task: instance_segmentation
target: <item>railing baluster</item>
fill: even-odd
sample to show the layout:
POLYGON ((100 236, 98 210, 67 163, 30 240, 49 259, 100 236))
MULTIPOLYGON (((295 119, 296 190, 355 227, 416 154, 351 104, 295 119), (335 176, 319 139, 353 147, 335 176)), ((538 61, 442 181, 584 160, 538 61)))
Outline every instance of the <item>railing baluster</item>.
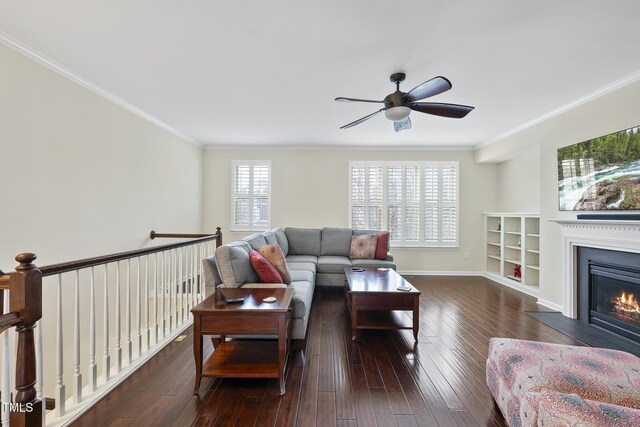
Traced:
MULTIPOLYGON (((42 319, 39 319, 35 330, 36 362, 36 396, 41 402, 45 402, 44 392, 43 388, 44 378, 43 349, 43 342, 42 319)), ((42 426, 46 426, 46 411, 42 409, 42 426)))
POLYGON ((115 313, 116 329, 115 345, 116 361, 116 372, 119 373, 122 368, 122 359, 121 336, 121 315, 120 292, 120 261, 116 261, 116 282, 115 307, 116 315, 115 313))
MULTIPOLYGON (((1 421, 3 427, 9 426, 10 412, 9 407, 11 400, 12 393, 11 382, 11 339, 10 334, 11 328, 2 332, 2 346, 3 350, 2 359, 2 378, 0 402, 2 403, 2 410, 1 421)), ((6 313, 10 311, 9 299, 9 290, 0 290, 4 294, 3 309, 3 313, 6 313)))
POLYGON ((96 337, 95 300, 95 272, 94 267, 91 267, 90 288, 90 303, 89 310, 90 308, 89 319, 89 364, 88 368, 89 374, 89 385, 91 393, 97 389, 97 366, 95 356, 96 346, 95 335, 96 337))
POLYGON ((178 251, 176 248, 174 251, 174 263, 173 261, 174 269, 174 276, 175 280, 172 287, 173 300, 173 304, 174 310, 173 308, 174 318, 174 329, 179 325, 179 321, 178 310, 179 310, 178 301, 179 274, 178 263, 178 251))
POLYGON ((145 323, 146 347, 147 352, 150 348, 151 344, 150 338, 151 334, 150 325, 150 317, 149 313, 150 309, 149 298, 149 268, 150 258, 148 254, 145 258, 145 280, 144 291, 145 323))
POLYGON ((136 292, 136 328, 137 326, 136 335, 136 342, 138 358, 142 353, 142 345, 141 322, 141 282, 141 259, 139 256, 137 259, 137 269, 136 292))
POLYGON ((192 309, 196 304, 195 303, 195 270, 194 266, 196 261, 196 256, 195 245, 190 246, 192 250, 191 269, 191 290, 190 288, 191 294, 191 305, 192 309))
POLYGON ((178 286, 180 299, 180 323, 183 324, 185 320, 184 309, 184 292, 183 261, 183 257, 184 253, 182 249, 183 248, 179 248, 179 261, 178 265, 179 271, 178 277, 179 276, 178 286))
POLYGON ((57 358, 56 386, 55 393, 55 397, 56 403, 55 407, 56 415, 61 417, 65 412, 65 386, 63 382, 63 331, 62 308, 62 279, 61 274, 58 275, 57 298, 57 332, 56 336, 57 358))
POLYGON ((165 252, 161 252, 161 271, 160 292, 159 297, 163 299, 160 300, 161 312, 161 323, 160 328, 162 335, 161 337, 164 338, 165 332, 165 319, 164 298, 164 294, 165 272, 165 252))
POLYGON ((169 322, 168 323, 170 333, 172 331, 175 323, 173 309, 173 284, 175 277, 174 250, 170 250, 168 256, 169 254, 169 276, 167 293, 168 299, 169 322))
POLYGON ((153 293, 154 315, 154 333, 155 343, 157 344, 159 340, 158 337, 158 309, 157 298, 158 276, 158 267, 159 269, 157 253, 154 253, 155 262, 154 263, 154 270, 153 293))
POLYGON ((201 243, 199 244, 200 250, 200 256, 197 263, 198 271, 199 271, 198 276, 199 292, 200 290, 198 302, 199 301, 200 303, 204 298, 205 293, 204 284, 202 273, 202 260, 203 260, 205 256, 204 251, 204 245, 205 244, 201 243))
POLYGON ((130 287, 131 283, 130 259, 127 259, 126 276, 126 287, 125 310, 125 342, 127 349, 127 365, 131 365, 132 357, 131 324, 131 291, 130 287))
POLYGON ((79 403, 82 399, 82 375, 80 371, 80 283, 79 270, 75 270, 75 286, 74 309, 74 366, 73 364, 74 372, 74 387, 73 400, 75 404, 79 403))
POLYGON ((103 363, 104 381, 107 382, 110 380, 110 365, 109 342, 109 309, 108 286, 108 264, 104 264, 104 293, 103 297, 104 301, 103 320, 103 342, 104 346, 103 363))

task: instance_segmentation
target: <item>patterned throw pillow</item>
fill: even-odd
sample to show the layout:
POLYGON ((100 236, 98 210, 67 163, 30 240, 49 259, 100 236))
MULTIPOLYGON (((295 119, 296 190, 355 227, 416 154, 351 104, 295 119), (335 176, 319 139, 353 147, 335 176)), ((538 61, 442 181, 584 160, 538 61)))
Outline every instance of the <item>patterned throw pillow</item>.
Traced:
POLYGON ((359 235, 357 236, 353 236, 351 241, 350 258, 353 259, 374 259, 377 243, 377 235, 359 235))
POLYGON ((269 263, 271 263, 282 277, 282 283, 289 284, 292 282, 291 276, 286 262, 285 257, 279 245, 277 244, 268 245, 262 246, 256 249, 269 263))
POLYGON ((254 269, 257 273, 262 283, 284 283, 280 274, 273 265, 258 252, 255 250, 250 251, 250 260, 252 265, 254 269))
POLYGON ((375 253, 375 259, 382 260, 386 260, 387 256, 387 250, 390 233, 381 233, 376 235, 377 239, 377 243, 375 253))

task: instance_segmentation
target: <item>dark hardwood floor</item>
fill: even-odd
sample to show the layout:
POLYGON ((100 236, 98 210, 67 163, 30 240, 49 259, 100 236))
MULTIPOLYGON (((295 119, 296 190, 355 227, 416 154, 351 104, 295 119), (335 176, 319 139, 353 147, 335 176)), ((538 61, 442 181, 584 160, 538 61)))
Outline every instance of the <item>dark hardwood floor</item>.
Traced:
MULTIPOLYGON (((489 337, 495 336, 519 338, 570 344, 580 343, 526 315, 523 311, 546 310, 532 298, 478 277, 405 277, 421 291, 419 344, 414 344, 411 331, 364 331, 356 344, 352 342, 342 289, 316 288, 306 349, 295 352, 286 383, 287 393, 280 397, 277 380, 257 379, 203 379, 199 399, 192 396, 195 373, 191 329, 185 341, 173 342, 78 420, 74 425, 191 426, 334 426, 338 427, 399 426, 505 426, 502 416, 495 412, 485 380, 485 365, 489 337)), ((205 356, 213 350, 210 340, 206 340, 205 356)))

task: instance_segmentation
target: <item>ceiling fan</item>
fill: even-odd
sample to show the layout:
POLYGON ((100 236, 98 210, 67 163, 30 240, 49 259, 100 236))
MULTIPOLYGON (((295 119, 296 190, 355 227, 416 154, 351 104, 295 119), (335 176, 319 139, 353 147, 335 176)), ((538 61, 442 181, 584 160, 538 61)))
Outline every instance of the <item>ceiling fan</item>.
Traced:
POLYGON ((423 99, 440 94, 452 88, 451 82, 444 77, 440 76, 431 79, 419 85, 408 92, 400 92, 400 83, 404 81, 407 76, 403 73, 395 73, 390 76, 390 81, 396 84, 396 91, 388 95, 381 101, 342 97, 335 98, 336 101, 347 102, 357 102, 384 103, 384 108, 366 116, 340 127, 340 129, 347 129, 359 124, 384 111, 386 118, 394 122, 394 128, 396 132, 412 128, 409 117, 411 110, 423 113, 452 118, 464 118, 474 107, 456 104, 427 102, 417 102, 423 99))

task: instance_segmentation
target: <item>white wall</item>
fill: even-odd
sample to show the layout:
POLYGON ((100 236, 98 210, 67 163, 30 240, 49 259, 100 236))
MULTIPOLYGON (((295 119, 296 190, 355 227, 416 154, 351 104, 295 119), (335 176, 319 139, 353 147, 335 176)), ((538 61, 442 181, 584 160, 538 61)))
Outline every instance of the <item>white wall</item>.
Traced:
POLYGON ((518 156, 499 164, 498 173, 498 212, 525 213, 540 213, 540 151, 539 144, 534 144, 518 153, 518 156))
POLYGON ((15 266, 14 257, 19 252, 35 252, 38 256, 37 264, 41 265, 138 248, 149 244, 148 233, 151 229, 174 232, 199 232, 201 228, 202 162, 202 149, 188 143, 4 46, 0 45, 0 159, 0 181, 2 188, 3 207, 0 211, 0 267, 9 271, 15 266))
MULTIPOLYGON (((0 44, 0 182, 2 199, 0 213, 0 268, 11 272, 16 265, 14 257, 19 252, 35 252, 38 257, 36 264, 43 265, 101 255, 165 243, 160 241, 152 243, 147 236, 151 229, 164 232, 200 232, 202 223, 202 150, 0 44)), ((43 309, 46 385, 46 397, 52 397, 55 377, 55 343, 56 279, 46 278, 43 287, 43 309)), ((65 280, 64 288, 65 370, 65 381, 70 389, 73 335, 70 328, 73 323, 71 280, 65 280)), ((88 301, 88 279, 82 279, 81 301, 88 301)), ((102 325, 98 320, 98 355, 102 354, 102 325)), ((88 338, 87 324, 82 324, 81 341, 86 344, 88 338)), ((82 353, 82 368, 85 373, 88 357, 84 346, 82 353)), ((97 302, 98 319, 102 318, 102 304, 97 302)), ((86 315, 88 304, 81 304, 81 312, 86 315)))
MULTIPOLYGON (((476 159, 480 161, 501 161, 513 157, 515 150, 523 150, 528 146, 539 146, 539 171, 541 227, 541 246, 540 299, 559 305, 563 303, 563 283, 564 271, 562 230, 560 226, 548 220, 561 218, 565 219, 577 217, 575 212, 560 212, 558 206, 557 171, 557 149, 569 145, 640 124, 640 82, 635 82, 565 112, 486 147, 477 150, 476 159)), ((522 182, 524 178, 518 168, 512 166, 517 164, 524 165, 533 154, 521 154, 517 152, 513 163, 500 166, 501 179, 511 179, 515 182, 522 182)), ((502 199, 506 195, 502 193, 499 205, 514 207, 502 199)))
POLYGON ((205 151, 204 208, 204 230, 214 230, 216 226, 222 226, 225 243, 243 235, 229 232, 231 221, 231 160, 254 160, 263 159, 272 161, 272 227, 321 227, 327 226, 348 227, 348 164, 350 160, 460 160, 460 249, 391 249, 401 271, 482 271, 482 213, 496 209, 497 166, 489 164, 481 165, 476 164, 471 151, 448 151, 354 150, 329 149, 325 150, 229 150, 218 149, 205 151), (470 252, 470 259, 464 259, 464 252, 470 252))

